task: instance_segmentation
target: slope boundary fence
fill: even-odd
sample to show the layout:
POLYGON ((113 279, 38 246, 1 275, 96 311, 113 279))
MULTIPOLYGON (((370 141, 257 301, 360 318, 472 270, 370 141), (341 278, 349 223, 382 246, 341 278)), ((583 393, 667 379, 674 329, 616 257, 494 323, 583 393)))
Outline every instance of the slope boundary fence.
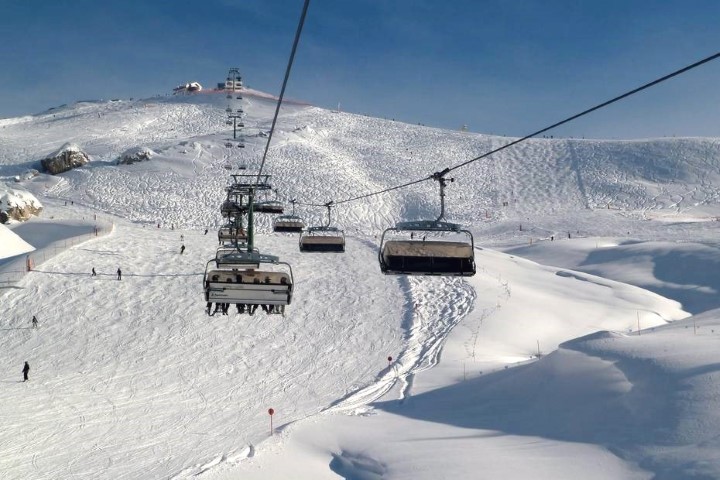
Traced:
POLYGON ((114 229, 114 224, 105 224, 99 223, 89 227, 90 231, 86 233, 56 241, 40 249, 13 257, 5 260, 5 263, 0 264, 0 289, 9 288, 13 287, 24 278, 29 271, 60 254, 72 247, 100 237, 109 235, 114 229))

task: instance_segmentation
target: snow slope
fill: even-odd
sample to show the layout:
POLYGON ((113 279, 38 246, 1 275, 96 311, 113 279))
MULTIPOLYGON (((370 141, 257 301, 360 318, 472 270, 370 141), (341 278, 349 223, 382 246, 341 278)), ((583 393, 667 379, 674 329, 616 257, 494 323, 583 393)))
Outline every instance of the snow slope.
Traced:
MULTIPOLYGON (((444 478, 578 478, 720 478, 714 408, 720 388, 714 347, 719 340, 717 251, 719 147, 717 139, 664 139, 615 142, 556 139, 534 139, 452 173, 456 180, 447 190, 447 218, 468 225, 475 235, 478 275, 467 279, 386 277, 376 265, 379 234, 395 221, 438 216, 437 186, 430 182, 337 206, 332 218, 349 236, 346 254, 299 254, 296 235, 270 233, 271 217, 259 214, 259 248, 292 264, 297 288, 286 316, 205 316, 201 276, 218 243, 215 230, 222 222, 218 209, 229 174, 258 167, 274 106, 270 96, 249 92, 231 106, 245 109, 244 149, 224 147, 231 134, 224 122, 227 98, 213 93, 130 101, 84 102, 0 123, 0 177, 14 177, 66 142, 76 143, 94 159, 89 165, 53 178, 43 174, 20 184, 40 197, 51 220, 13 227, 33 247, 53 246, 57 253, 0 294, 2 315, 0 414, 7 420, 0 434, 0 469, 6 478, 444 478), (87 233, 69 226, 115 223, 111 234, 58 248, 60 237, 87 233), (148 162, 116 166, 119 154, 139 145, 158 153, 148 162), (29 383, 18 382, 25 360, 32 366, 29 383), (268 408, 274 408, 274 435, 270 436, 268 408), (40 329, 29 328, 33 314, 40 318, 40 329)), ((418 179, 508 143, 506 138, 446 131, 293 104, 284 107, 266 165, 278 198, 313 203, 336 201, 418 179)), ((298 208, 311 225, 326 221, 323 208, 298 208)), ((20 253, 1 242, 0 253, 12 258, 20 253)))
POLYGON ((34 248, 29 244, 10 230, 5 225, 0 225, 0 245, 2 245, 2 249, 0 249, 0 259, 16 256, 32 251, 34 248))

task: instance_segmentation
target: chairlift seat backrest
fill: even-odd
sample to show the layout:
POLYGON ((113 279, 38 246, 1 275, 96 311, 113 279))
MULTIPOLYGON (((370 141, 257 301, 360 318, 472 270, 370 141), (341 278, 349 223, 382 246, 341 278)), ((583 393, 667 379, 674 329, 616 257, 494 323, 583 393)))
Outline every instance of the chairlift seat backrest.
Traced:
POLYGON ((284 215, 276 218, 273 224, 273 230, 276 232, 301 232, 305 226, 304 222, 301 217, 293 215, 284 215))
POLYGON ((425 242, 421 240, 403 241, 391 241, 384 242, 380 255, 381 272, 387 274, 424 275, 471 276, 476 273, 473 250, 471 245, 461 242, 443 242, 439 241, 425 242))
POLYGON ((395 227, 387 229, 383 234, 378 255, 381 271, 386 274, 417 275, 471 276, 477 273, 474 258, 474 244, 472 234, 457 224, 437 221, 414 221, 398 223, 395 227), (447 233, 451 236, 464 235, 467 241, 454 241, 443 240, 447 233), (406 237, 409 233, 410 238, 394 239, 385 240, 388 234, 402 234, 406 237))
POLYGON ((300 251, 307 252, 344 252, 345 248, 345 243, 344 232, 336 227, 324 226, 309 227, 300 237, 299 244, 300 251))

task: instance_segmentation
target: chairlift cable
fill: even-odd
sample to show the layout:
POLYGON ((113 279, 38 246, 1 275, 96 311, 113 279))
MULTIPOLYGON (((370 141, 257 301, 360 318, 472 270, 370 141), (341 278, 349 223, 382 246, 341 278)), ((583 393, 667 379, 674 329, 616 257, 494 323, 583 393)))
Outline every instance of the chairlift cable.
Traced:
MULTIPOLYGON (((482 159, 548 131, 617 102, 656 85, 703 65, 720 57, 720 51, 710 56, 643 85, 625 93, 537 131, 476 157, 423 178, 392 187, 369 193, 331 202, 335 205, 346 203, 374 196, 408 187, 425 181, 434 179, 438 176, 441 177, 450 172, 463 167, 478 160, 482 159)), ((308 203, 297 202, 298 205, 322 207, 328 204, 308 203)))
POLYGON ((720 51, 704 59, 648 83, 600 104, 558 122, 507 144, 482 155, 449 168, 448 172, 458 169, 478 160, 482 159, 509 147, 516 145, 528 139, 536 136, 595 111, 610 105, 618 101, 628 97, 672 78, 720 57, 720 51))
POLYGON ((310 0, 305 0, 303 8, 295 36, 291 52, 283 81, 281 90, 276 107, 271 127, 257 176, 256 183, 257 185, 259 183, 261 174, 266 160, 269 148, 273 135, 287 84, 293 63, 300 37, 304 24, 310 0))

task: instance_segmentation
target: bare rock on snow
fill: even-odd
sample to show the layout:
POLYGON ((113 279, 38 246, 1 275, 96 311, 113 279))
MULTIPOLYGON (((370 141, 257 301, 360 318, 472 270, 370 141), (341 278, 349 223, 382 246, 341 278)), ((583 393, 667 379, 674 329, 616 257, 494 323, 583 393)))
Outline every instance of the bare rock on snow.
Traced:
POLYGON ((145 147, 134 147, 125 151, 116 162, 119 165, 129 165, 138 162, 150 160, 157 153, 149 148, 145 147))
POLYGON ((53 175, 59 174, 84 165, 89 163, 90 159, 88 155, 79 148, 76 144, 66 143, 60 149, 41 161, 42 166, 45 171, 53 175))
POLYGON ((29 180, 39 175, 39 171, 34 169, 30 169, 25 171, 20 175, 18 175, 14 177, 14 181, 19 183, 20 182, 24 181, 29 180))
POLYGON ((5 185, 0 185, 0 223, 8 223, 11 219, 17 221, 25 221, 34 215, 39 215, 43 207, 36 197, 29 192, 22 190, 12 189, 5 185))

